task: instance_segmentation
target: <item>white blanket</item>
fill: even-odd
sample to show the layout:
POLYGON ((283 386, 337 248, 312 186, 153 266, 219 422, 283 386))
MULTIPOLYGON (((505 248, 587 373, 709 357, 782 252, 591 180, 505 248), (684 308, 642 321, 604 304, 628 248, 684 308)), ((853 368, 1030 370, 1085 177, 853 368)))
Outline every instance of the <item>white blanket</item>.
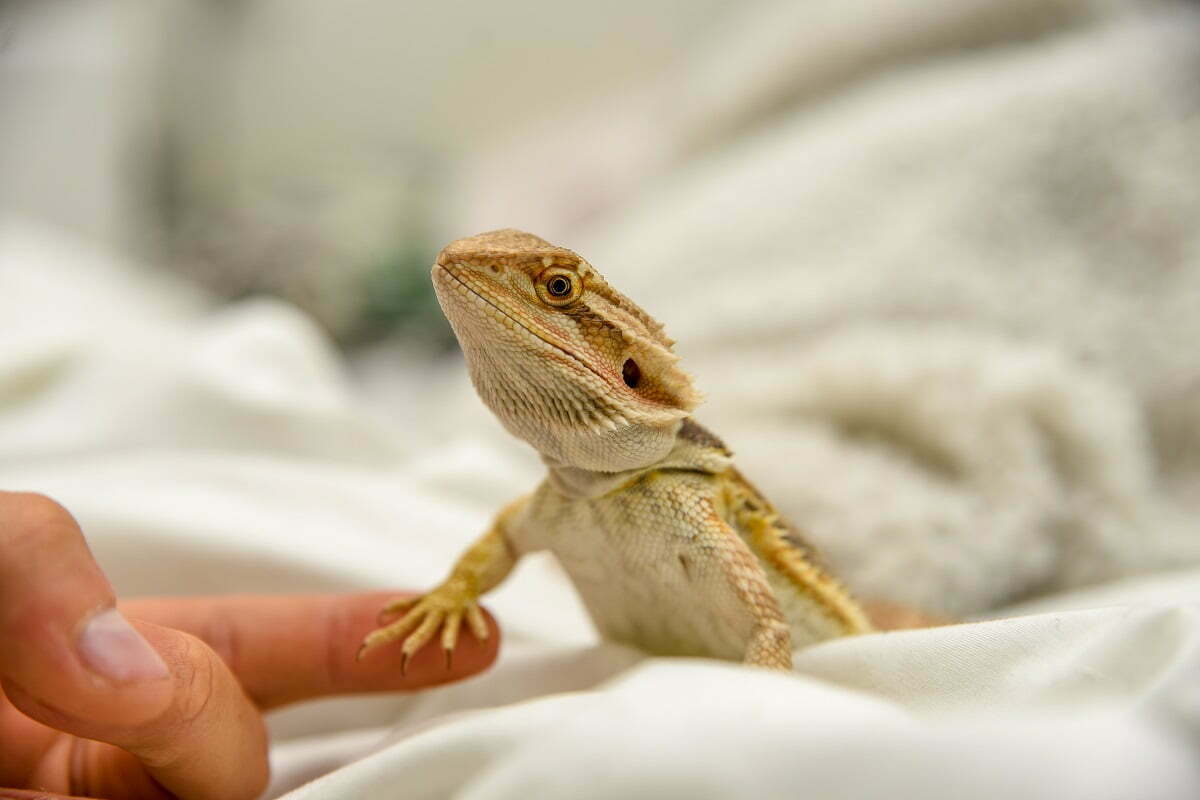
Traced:
MULTIPOLYGON (((1200 612, 1200 572, 1165 573, 1048 601, 1021 617, 831 642, 797 653, 796 675, 778 675, 696 660, 643 660, 637 653, 598 643, 567 582, 547 558, 530 558, 488 602, 505 628, 505 648, 495 669, 478 679, 418 695, 328 700, 281 712, 271 719, 275 775, 269 795, 295 798, 816 797, 1178 798, 1200 796, 1200 612)), ((476 430, 484 408, 449 404, 435 431, 453 430, 462 412, 462 432, 426 449, 426 436, 373 417, 346 382, 333 351, 303 316, 281 304, 257 301, 210 313, 195 294, 80 250, 44 231, 9 223, 0 230, 0 408, 0 487, 47 492, 74 510, 119 592, 133 594, 429 586, 484 524, 499 499, 527 488, 538 472, 534 460, 476 430)), ((440 384, 412 368, 412 392, 440 384)), ((470 391, 451 380, 450 397, 470 391)))

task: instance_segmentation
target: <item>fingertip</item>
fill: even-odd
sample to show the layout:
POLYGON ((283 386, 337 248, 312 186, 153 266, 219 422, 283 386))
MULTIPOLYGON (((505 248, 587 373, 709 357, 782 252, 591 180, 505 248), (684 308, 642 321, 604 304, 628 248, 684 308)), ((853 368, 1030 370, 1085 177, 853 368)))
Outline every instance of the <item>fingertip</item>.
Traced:
POLYGON ((16 531, 27 531, 35 534, 48 527, 77 526, 74 516, 62 504, 46 495, 38 492, 22 492, 0 491, 0 511, 6 520, 6 524, 16 531))
MULTIPOLYGON (((469 627, 465 628, 452 649, 440 647, 435 639, 413 653, 406 653, 400 641, 370 648, 372 658, 367 662, 357 662, 340 676, 339 686, 336 692, 353 693, 384 691, 415 691, 465 679, 484 671, 494 663, 499 653, 501 636, 498 624, 491 614, 481 608, 480 621, 486 634, 482 639, 469 627)), ((356 634, 361 637, 368 631, 360 631, 356 634)))

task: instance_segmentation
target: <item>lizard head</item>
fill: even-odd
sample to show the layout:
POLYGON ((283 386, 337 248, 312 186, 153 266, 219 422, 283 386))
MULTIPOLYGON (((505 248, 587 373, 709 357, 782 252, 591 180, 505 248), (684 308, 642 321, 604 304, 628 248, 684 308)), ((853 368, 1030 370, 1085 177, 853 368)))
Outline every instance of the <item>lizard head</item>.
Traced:
POLYGON ((612 287, 579 255, 524 232, 508 229, 490 232, 452 242, 439 255, 431 273, 439 301, 463 349, 473 383, 481 397, 510 432, 532 444, 551 465, 610 472, 645 466, 663 457, 673 445, 680 422, 700 401, 660 324, 612 287))

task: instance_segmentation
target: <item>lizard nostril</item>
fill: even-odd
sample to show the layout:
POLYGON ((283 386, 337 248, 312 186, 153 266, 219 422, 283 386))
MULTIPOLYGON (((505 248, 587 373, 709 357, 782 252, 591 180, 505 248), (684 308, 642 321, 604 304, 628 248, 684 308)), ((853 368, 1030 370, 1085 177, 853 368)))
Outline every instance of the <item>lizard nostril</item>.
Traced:
POLYGON ((622 376, 626 385, 632 388, 636 388, 640 381, 641 375, 640 369, 634 360, 628 359, 623 363, 622 376))

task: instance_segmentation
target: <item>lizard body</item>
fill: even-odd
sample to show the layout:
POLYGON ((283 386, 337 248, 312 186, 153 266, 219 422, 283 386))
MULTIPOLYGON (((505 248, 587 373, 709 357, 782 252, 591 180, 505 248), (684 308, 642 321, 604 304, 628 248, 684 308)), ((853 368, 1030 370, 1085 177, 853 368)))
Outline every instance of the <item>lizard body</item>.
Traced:
POLYGON ((437 297, 462 346, 476 391, 509 431, 537 448, 550 473, 534 492, 505 507, 488 532, 465 552, 444 583, 425 596, 392 602, 383 613, 401 617, 367 636, 363 650, 402 638, 404 655, 411 656, 438 633, 449 658, 464 620, 478 637, 488 634, 475 600, 502 580, 523 553, 551 550, 570 576, 601 635, 657 654, 717 657, 777 668, 790 668, 792 647, 869 630, 866 616, 768 502, 733 466, 730 450, 689 416, 700 400, 660 324, 612 287, 579 255, 518 230, 500 230, 452 242, 439 255, 432 272, 437 297))

